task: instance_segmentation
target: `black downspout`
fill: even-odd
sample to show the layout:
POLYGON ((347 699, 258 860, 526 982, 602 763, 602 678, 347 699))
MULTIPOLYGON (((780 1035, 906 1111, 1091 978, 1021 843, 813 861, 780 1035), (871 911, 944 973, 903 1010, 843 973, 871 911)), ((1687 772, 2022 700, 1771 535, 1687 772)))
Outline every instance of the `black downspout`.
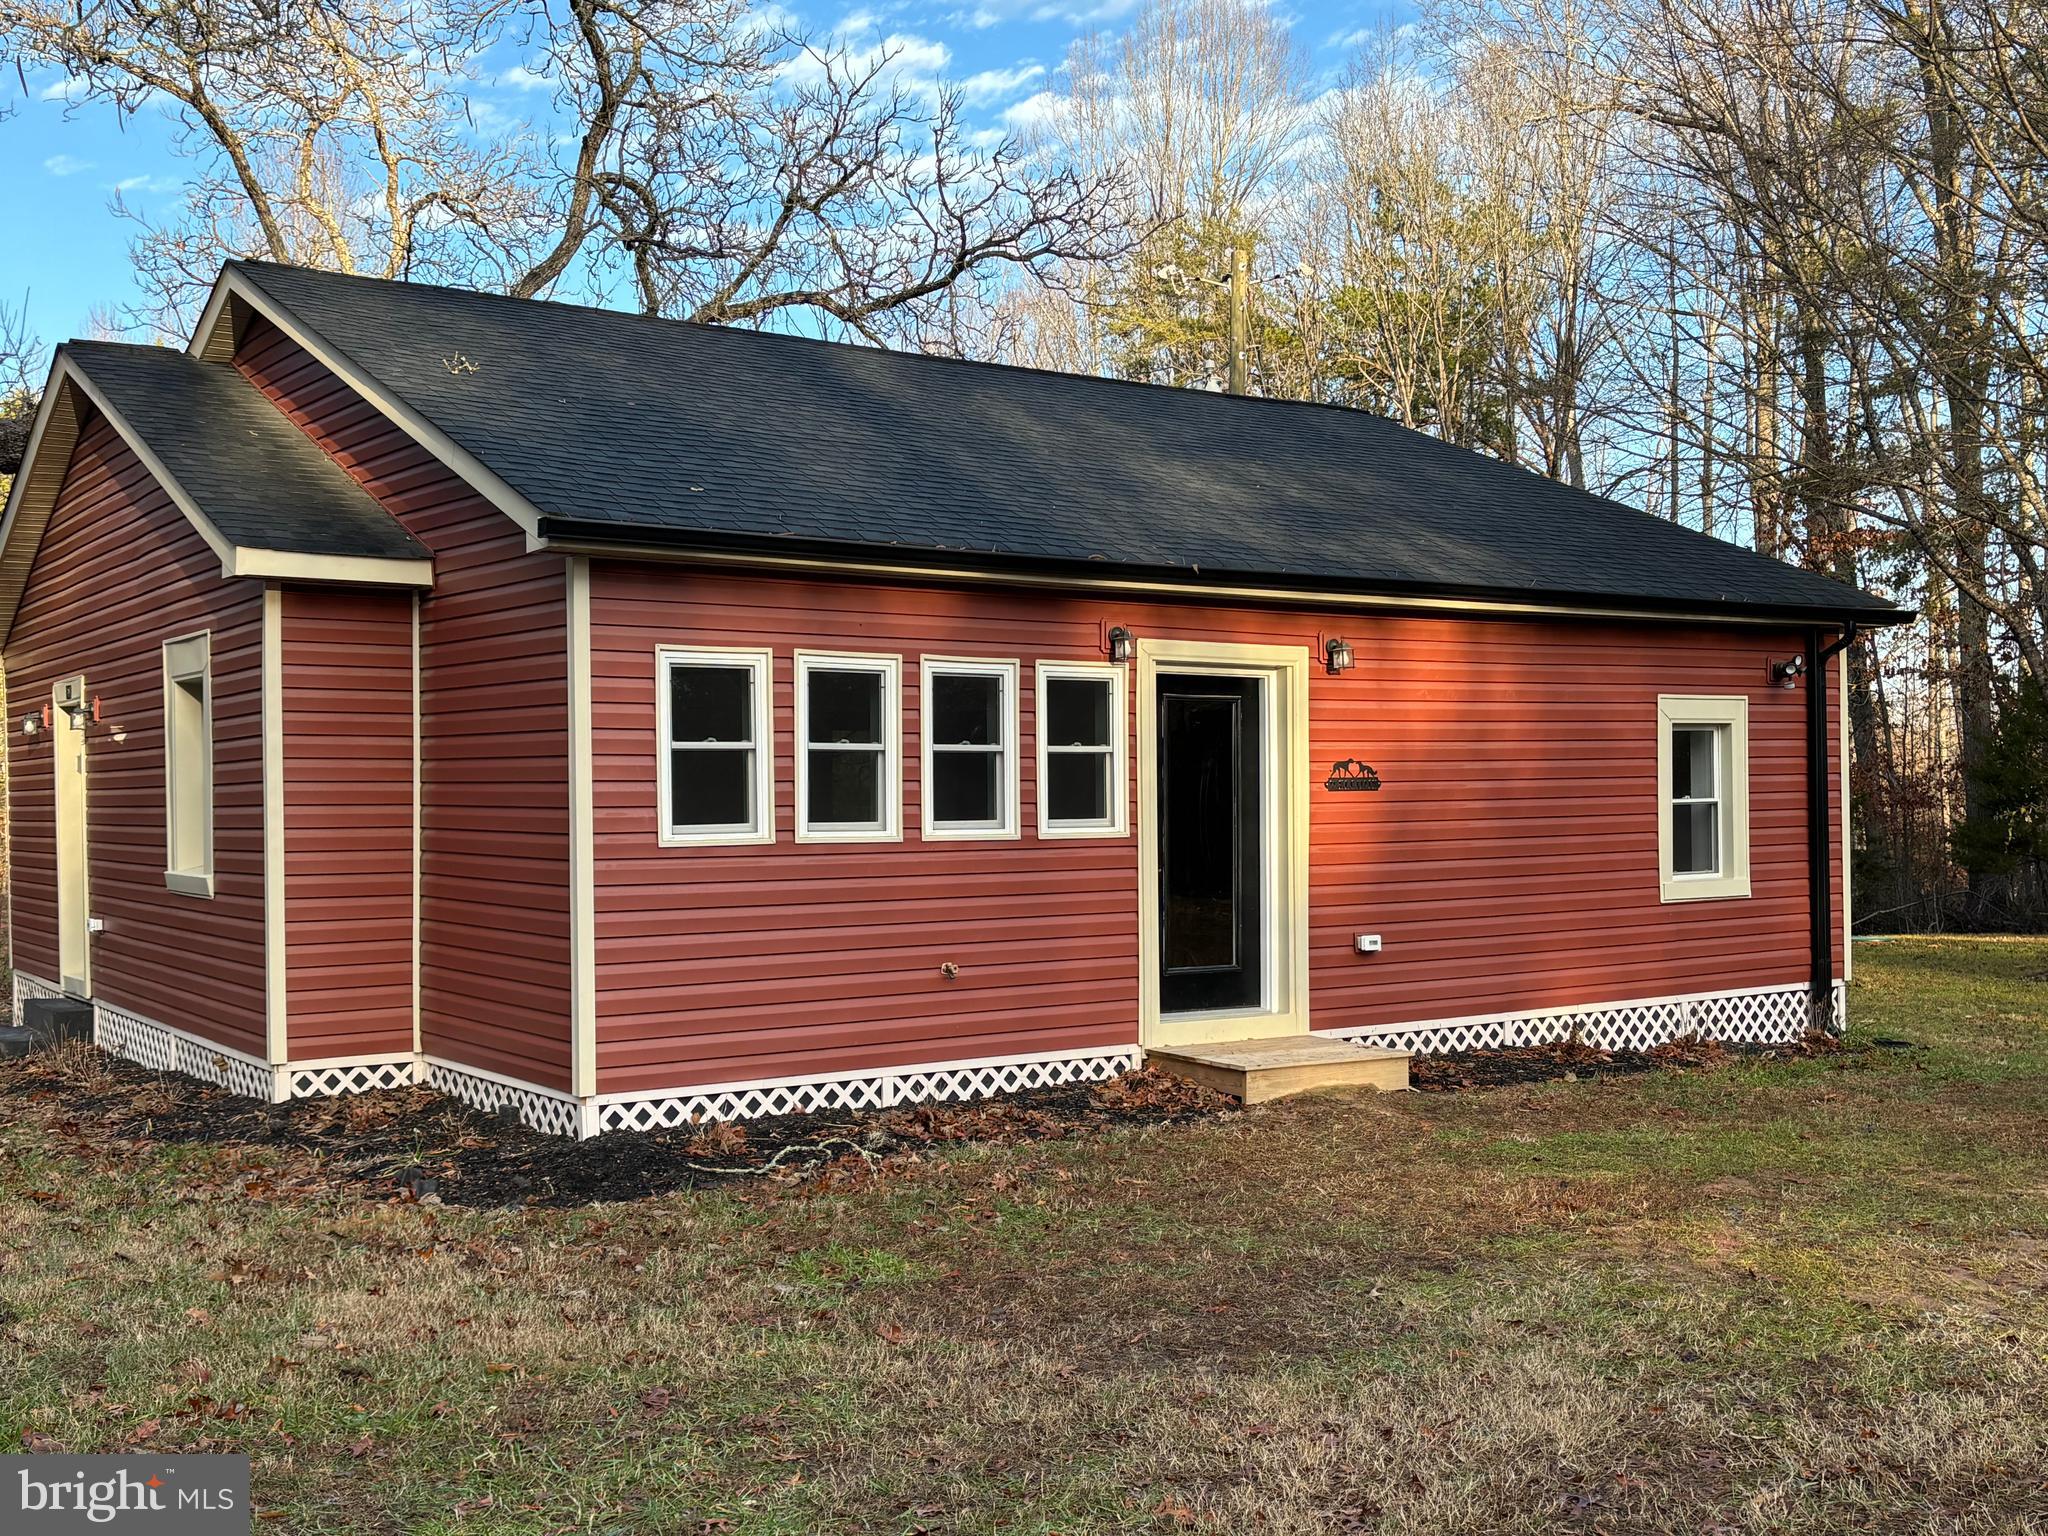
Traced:
MULTIPOLYGON (((1843 1025, 1833 1012, 1834 979, 1830 803, 1827 663, 1854 641, 1858 630, 1853 622, 1845 624, 1840 638, 1823 645, 1821 630, 1810 630, 1806 636, 1808 861, 1810 898, 1810 980, 1812 1017, 1831 1033, 1840 1035, 1843 1025)), ((1848 806, 1843 804, 1844 834, 1846 849, 1848 806)), ((1842 708, 1848 708, 1845 686, 1842 708)))

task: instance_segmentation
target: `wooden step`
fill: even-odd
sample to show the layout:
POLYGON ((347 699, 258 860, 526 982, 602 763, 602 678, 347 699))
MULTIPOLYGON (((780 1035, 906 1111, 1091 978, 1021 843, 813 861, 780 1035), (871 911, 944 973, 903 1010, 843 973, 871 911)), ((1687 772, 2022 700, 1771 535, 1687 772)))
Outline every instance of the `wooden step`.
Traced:
POLYGON ((1288 1036, 1147 1049, 1147 1064, 1252 1104, 1317 1089, 1340 1087, 1370 1087, 1383 1090, 1400 1090, 1408 1087, 1408 1053, 1367 1047, 1336 1038, 1297 1034, 1288 1036))

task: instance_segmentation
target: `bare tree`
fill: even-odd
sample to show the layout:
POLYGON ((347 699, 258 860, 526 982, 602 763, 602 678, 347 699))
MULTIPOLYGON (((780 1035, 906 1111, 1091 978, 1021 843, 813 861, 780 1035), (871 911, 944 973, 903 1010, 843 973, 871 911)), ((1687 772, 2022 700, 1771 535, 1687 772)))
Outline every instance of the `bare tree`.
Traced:
POLYGON ((384 276, 462 277, 533 217, 521 144, 478 142, 463 132, 458 86, 491 11, 447 10, 395 0, 110 0, 88 7, 57 0, 0 0, 0 38, 20 61, 63 69, 74 83, 69 109, 133 113, 168 104, 196 168, 184 206, 169 223, 144 225, 135 248, 139 273, 167 329, 210 279, 224 255, 246 255, 384 276))
POLYGON ((27 327, 25 302, 19 309, 0 304, 0 498, 4 498, 25 454, 29 433, 38 406, 44 366, 43 348, 27 327))
POLYGON ((0 40, 23 61, 62 68, 76 81, 71 110, 171 108, 200 171, 179 217, 144 229, 136 254, 162 323, 191 305, 226 255, 251 255, 342 270, 470 283, 530 297, 570 284, 596 292, 621 279, 643 310, 730 323, 758 323, 804 308, 869 338, 912 329, 952 286, 1062 257, 1086 261, 1098 253, 1102 192, 1071 170, 1044 167, 1008 143, 976 148, 961 130, 954 98, 905 84, 890 54, 820 46, 763 28, 743 0, 112 0, 84 9, 62 0, 0 0, 0 40), (480 58, 504 44, 525 48, 555 83, 555 122, 526 123, 481 116, 469 105, 480 58))
MULTIPOLYGON (((1126 248, 1119 259, 1060 269, 1062 300, 1080 307, 1077 317, 1025 327, 1032 337, 1054 337, 1093 368, 1180 385, 1213 383, 1224 374, 1227 273, 1234 248, 1254 246, 1261 277, 1296 267, 1297 252, 1286 243, 1290 168, 1298 163, 1310 125, 1307 55, 1271 10, 1235 0, 1148 0, 1121 37, 1089 36, 1075 42, 1063 67, 1061 98, 1039 136, 1040 151, 1111 194, 1110 213, 1126 248)), ((1263 291, 1254 302, 1254 325, 1274 352, 1284 326, 1263 291)), ((1268 357, 1260 385, 1270 388, 1281 369, 1268 357)))

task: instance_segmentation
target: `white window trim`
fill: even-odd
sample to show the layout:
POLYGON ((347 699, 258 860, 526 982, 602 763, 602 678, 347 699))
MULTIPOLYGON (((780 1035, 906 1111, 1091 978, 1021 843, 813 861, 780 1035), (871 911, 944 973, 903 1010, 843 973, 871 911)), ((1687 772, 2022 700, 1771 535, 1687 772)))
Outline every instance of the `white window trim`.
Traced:
POLYGON ((762 648, 681 647, 664 645, 655 647, 657 824, 658 844, 664 847, 739 846, 772 844, 775 840, 773 701, 774 671, 772 650, 762 648), (670 668, 677 665, 745 666, 753 672, 752 725, 755 746, 753 797, 758 825, 678 830, 672 822, 672 740, 670 668))
POLYGON ((1660 897, 1664 903, 1712 899, 1748 898, 1751 894, 1750 848, 1748 699, 1744 696, 1658 696, 1656 800, 1660 897), (1717 785, 1722 812, 1721 870, 1714 874, 1674 873, 1671 822, 1672 731, 1688 727, 1723 729, 1727 746, 1718 765, 1724 782, 1717 785))
POLYGON ((1129 770, 1128 765, 1129 726, 1126 681, 1128 668, 1112 663, 1041 661, 1036 664, 1036 755, 1038 836, 1042 839, 1106 839, 1128 837, 1129 770), (1108 683, 1110 691, 1110 775, 1109 818, 1102 821, 1054 821, 1050 814, 1049 767, 1052 746, 1047 731, 1049 683, 1058 679, 1108 683))
POLYGON ((162 717, 165 813, 165 883, 168 890, 210 900, 214 894, 215 862, 215 797, 214 686, 211 671, 210 630, 165 641, 162 647, 162 717), (197 677, 201 680, 203 700, 202 767, 206 783, 202 837, 202 865, 196 869, 171 868, 177 804, 176 755, 173 746, 173 689, 178 683, 197 677))
POLYGON ((902 840, 902 748, 901 657, 893 655, 797 650, 794 658, 795 840, 800 843, 866 843, 897 842, 902 840), (811 745, 808 732, 808 675, 812 670, 873 673, 882 679, 882 709, 881 824, 850 826, 835 824, 811 826, 808 811, 808 775, 811 745))
POLYGON ((928 841, 976 841, 1013 840, 1020 837, 1020 790, 1019 697, 1021 662, 1014 660, 942 656, 921 657, 920 730, 920 783, 923 838, 928 841), (934 677, 946 675, 996 677, 1000 682, 1002 698, 999 716, 1004 730, 998 778, 1002 815, 997 824, 941 826, 935 823, 933 785, 932 695, 934 677))

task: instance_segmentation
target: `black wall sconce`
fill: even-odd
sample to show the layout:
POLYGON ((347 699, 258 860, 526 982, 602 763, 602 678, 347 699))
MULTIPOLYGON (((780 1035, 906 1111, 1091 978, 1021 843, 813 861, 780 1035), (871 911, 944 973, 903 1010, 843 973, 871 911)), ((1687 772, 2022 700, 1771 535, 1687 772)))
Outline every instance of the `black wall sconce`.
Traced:
POLYGON ((1108 634, 1108 647, 1110 659, 1117 663, 1126 663, 1132 659, 1135 649, 1135 640, 1131 630, 1120 625, 1111 628, 1108 634))
POLYGON ((1325 657, 1327 670, 1330 675, 1339 675, 1352 669, 1356 662, 1350 642, 1342 638, 1332 638, 1325 645, 1325 657))
POLYGON ((1785 689, 1794 689, 1806 671, 1805 657, 1796 655, 1786 660, 1775 662, 1771 665, 1770 674, 1773 685, 1785 689))

